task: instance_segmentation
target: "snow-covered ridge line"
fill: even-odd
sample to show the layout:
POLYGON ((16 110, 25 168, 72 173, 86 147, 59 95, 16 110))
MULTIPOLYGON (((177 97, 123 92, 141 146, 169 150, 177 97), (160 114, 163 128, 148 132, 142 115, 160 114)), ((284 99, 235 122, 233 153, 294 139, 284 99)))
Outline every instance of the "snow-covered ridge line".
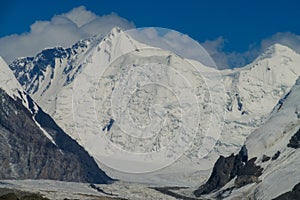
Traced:
POLYGON ((23 95, 21 91, 23 91, 23 89, 16 79, 13 73, 8 66, 2 57, 0 55, 0 67, 1 71, 0 76, 0 87, 4 89, 12 98, 17 99, 15 98, 20 98, 22 101, 23 99, 23 95))
POLYGON ((49 133, 41 127, 41 125, 36 121, 35 116, 36 115, 38 111, 38 107, 34 102, 29 99, 28 100, 28 96, 16 79, 11 70, 5 62, 1 56, 0 57, 0 67, 1 71, 0 78, 0 87, 11 97, 15 100, 17 101, 21 101, 24 106, 24 107, 28 109, 28 111, 32 113, 32 119, 45 135, 53 144, 57 146, 55 142, 49 133), (29 105, 32 104, 34 105, 29 105))

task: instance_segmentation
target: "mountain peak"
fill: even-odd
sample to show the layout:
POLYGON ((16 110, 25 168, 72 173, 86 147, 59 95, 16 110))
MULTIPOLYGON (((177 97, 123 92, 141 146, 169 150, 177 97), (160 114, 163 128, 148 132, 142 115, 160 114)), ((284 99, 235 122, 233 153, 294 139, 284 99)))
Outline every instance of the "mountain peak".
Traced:
POLYGON ((276 43, 272 45, 267 49, 271 49, 274 53, 277 53, 283 51, 293 51, 291 48, 285 45, 277 43, 276 43))
POLYGON ((278 43, 276 43, 272 45, 265 49, 263 53, 258 57, 258 59, 262 59, 269 58, 276 56, 293 54, 295 53, 295 51, 289 47, 278 43))
POLYGON ((19 95, 18 91, 23 91, 22 87, 20 85, 13 74, 13 73, 4 60, 0 55, 0 72, 1 70, 0 77, 0 88, 1 88, 7 92, 9 96, 14 97, 19 97, 19 95))
POLYGON ((110 40, 114 40, 116 38, 121 37, 119 36, 127 34, 122 30, 122 29, 118 27, 116 27, 112 28, 103 38, 102 41, 110 40))
POLYGON ((109 33, 113 33, 118 34, 116 33, 121 33, 124 31, 119 27, 114 27, 114 29, 113 27, 109 33))

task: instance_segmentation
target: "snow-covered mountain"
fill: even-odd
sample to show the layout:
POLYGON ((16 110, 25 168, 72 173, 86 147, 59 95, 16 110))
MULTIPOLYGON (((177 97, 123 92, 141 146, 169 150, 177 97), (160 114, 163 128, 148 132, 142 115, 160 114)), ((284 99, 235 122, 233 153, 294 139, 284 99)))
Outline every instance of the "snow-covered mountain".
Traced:
MULTIPOLYGON (((82 122, 75 128, 74 117, 74 108, 75 100, 86 94, 90 86, 96 84, 95 77, 97 78, 95 71, 99 74, 114 60, 121 55, 125 55, 130 52, 136 52, 128 56, 127 61, 120 64, 125 68, 127 64, 133 61, 140 65, 147 62, 146 58, 151 59, 155 62, 174 64, 181 70, 185 68, 192 69, 188 61, 170 52, 157 49, 143 44, 133 39, 128 35, 116 27, 105 37, 101 39, 90 39, 91 42, 80 51, 72 51, 73 48, 65 50, 56 48, 45 50, 33 58, 21 58, 12 63, 10 67, 14 72, 19 81, 41 107, 51 114, 51 115, 61 127, 80 143, 92 154, 91 151, 93 141, 100 141, 82 134, 78 136, 78 132, 88 132, 95 133, 99 131, 98 123, 92 124, 94 117, 91 113, 93 113, 95 108, 87 101, 78 103, 75 107, 82 112, 75 116, 79 117, 76 121, 82 122), (75 78, 67 78, 73 75, 79 73, 82 76, 75 78), (70 56, 64 52, 76 52, 70 56), (65 70, 70 67, 73 70, 65 70), (39 63, 45 63, 43 66, 39 63), (83 113, 87 113, 83 117, 83 113), (145 57, 140 59, 138 57, 145 57), (129 57, 133 55, 133 58, 129 57), (75 80, 74 82, 69 80, 75 80), (139 50, 146 49, 143 51, 139 50), (85 141, 90 140, 90 142, 85 141)), ((120 134, 112 134, 116 131, 112 129, 110 139, 125 149, 135 151, 156 151, 168 141, 168 138, 164 138, 159 141, 148 140, 148 145, 145 146, 141 145, 128 146, 130 138, 119 138, 120 134)), ((105 115, 101 120, 101 129, 109 122, 109 115, 105 115)), ((107 96, 112 87, 107 87, 103 90, 99 91, 100 96, 107 96)), ((202 66, 202 71, 215 72, 213 69, 206 67, 199 63, 195 64, 202 66)), ((204 90, 208 93, 207 88, 199 88, 198 94, 205 96, 204 90)), ((211 113, 207 111, 202 120, 203 121, 207 120, 211 113)), ((204 80, 199 76, 197 81, 204 86, 204 80)), ((201 128, 204 130, 208 128, 203 122, 201 128)), ((93 92, 89 92, 89 97, 94 97, 93 92)), ((145 106, 137 103, 136 107, 145 106)), ((186 74, 194 72, 186 70, 186 74)), ((209 107, 201 106, 205 109, 210 109, 209 107)), ((199 144, 202 136, 199 134, 199 144)), ((110 156, 109 159, 114 159, 114 156, 110 156)), ((118 81, 110 79, 111 82, 118 81)), ((98 148, 93 150, 99 152, 98 148)), ((102 109, 108 109, 108 106, 102 109)), ((172 137, 177 134, 174 133, 172 137)))
POLYGON ((0 179, 51 179, 68 181, 85 182, 106 183, 112 180, 102 171, 101 171, 96 163, 89 155, 77 142, 72 139, 55 123, 53 119, 40 108, 22 88, 14 76, 13 73, 0 56, 0 145, 1 149, 0 156, 0 179))
POLYGON ((74 131, 67 126, 60 120, 67 120, 72 121, 72 114, 69 112, 65 112, 64 105, 66 104, 71 105, 72 99, 70 98, 64 98, 63 94, 67 97, 72 96, 72 91, 69 91, 67 86, 71 83, 76 75, 80 70, 83 64, 83 60, 88 52, 89 48, 97 38, 90 38, 77 42, 72 48, 66 49, 59 47, 52 49, 47 49, 38 54, 36 57, 20 58, 14 61, 10 66, 19 82, 31 97, 48 113, 54 118, 65 131, 71 133, 74 131), (66 113, 62 119, 62 113, 66 113), (61 98, 58 98, 59 94, 61 94, 61 98))
MULTIPOLYGON (((124 38, 123 33, 121 38, 116 38, 121 30, 115 27, 106 37, 98 36, 79 41, 70 48, 64 49, 61 47, 50 49, 46 49, 38 54, 34 57, 20 58, 14 61, 10 66, 19 82, 28 93, 46 112, 50 114, 61 127, 69 134, 80 142, 79 137, 74 129, 73 110, 72 106, 73 82, 77 74, 81 72, 91 61, 91 57, 95 54, 100 54, 100 58, 97 62, 100 68, 107 65, 112 59, 136 48, 135 43, 129 38, 124 38)), ((92 76, 94 72, 90 72, 92 76)))
POLYGON ((299 187, 300 177, 299 164, 300 154, 299 150, 300 144, 300 120, 299 110, 300 106, 299 102, 300 96, 300 77, 296 83, 288 93, 278 103, 275 107, 265 123, 248 136, 243 148, 248 161, 242 161, 239 155, 226 157, 220 157, 216 163, 212 174, 207 183, 198 189, 194 194, 210 194, 206 196, 213 198, 238 199, 244 198, 251 199, 299 199, 299 187), (217 173, 220 175, 217 179, 217 173))
POLYGON ((269 115, 273 108, 282 97, 289 91, 300 74, 300 68, 298 63, 300 63, 300 55, 291 49, 285 46, 278 44, 269 47, 266 51, 250 64, 242 68, 231 70, 226 70, 222 72, 225 86, 227 91, 227 96, 226 107, 227 113, 223 133, 220 140, 221 144, 224 148, 219 149, 222 155, 228 155, 232 152, 236 152, 240 148, 241 142, 245 140, 245 137, 262 124, 269 115), (228 143, 232 148, 228 148, 228 143))
MULTIPOLYGON (((97 160, 98 164, 106 169, 109 174, 116 178, 137 181, 146 181, 160 184, 197 185, 208 177, 214 163, 218 158, 220 154, 227 156, 233 152, 238 152, 249 134, 263 124, 279 100, 290 90, 300 73, 300 69, 297 65, 300 61, 300 55, 287 47, 277 44, 270 47, 252 63, 240 69, 218 71, 207 67, 199 62, 182 58, 171 52, 159 49, 140 43, 116 27, 106 37, 95 37, 83 40, 68 49, 58 48, 44 50, 35 57, 18 59, 9 66, 23 87, 42 108, 49 113, 65 132, 75 139, 92 155, 97 157, 98 153, 108 154, 107 162, 124 160, 126 154, 119 154, 106 147, 97 144, 105 136, 115 145, 126 151, 139 153, 148 152, 158 152, 177 134, 171 120, 165 130, 161 131, 163 138, 137 140, 121 133, 117 128, 122 122, 112 118, 110 100, 112 92, 127 74, 128 67, 143 66, 150 61, 162 64, 160 69, 162 76, 171 77, 169 71, 164 71, 163 66, 171 65, 177 66, 181 73, 191 78, 186 69, 191 69, 190 64, 199 68, 202 72, 212 74, 210 82, 217 82, 224 83, 226 92, 219 89, 211 91, 204 87, 198 89, 197 98, 201 99, 199 105, 201 115, 199 119, 201 125, 189 149, 179 158, 174 159, 174 163, 166 168, 159 171, 142 175, 126 174, 103 166, 103 161, 97 160), (212 115, 223 115, 212 111, 213 106, 219 106, 226 115, 225 122, 219 119, 214 119, 212 123, 214 127, 223 127, 220 137, 212 132, 208 137, 210 141, 205 146, 203 140, 203 133, 209 129, 207 123, 212 115), (215 92, 214 99, 206 99, 208 92, 215 92), (174 134, 166 135, 169 130, 175 130, 174 134), (213 150, 207 155, 202 151, 209 151, 214 146, 213 150), (99 75, 105 75, 99 81, 99 75), (223 105, 224 95, 226 99, 223 105)), ((165 95, 147 95, 155 90, 149 87, 136 94, 131 101, 137 102, 132 105, 130 115, 135 116, 136 123, 145 124, 149 121, 149 116, 143 114, 151 103, 161 104, 165 102, 164 99, 175 100, 174 95, 163 92, 158 92, 165 95)), ((171 119, 176 120, 176 108, 183 108, 175 104, 166 104, 164 108, 171 108, 168 113, 173 112, 171 119)), ((193 82, 201 85, 208 80, 200 76, 193 82)), ((149 73, 158 73, 149 65, 148 68, 143 68, 149 73)), ((154 117, 164 116, 164 113, 153 112, 154 117)), ((159 164, 150 159, 146 166, 159 164)), ((188 141, 192 135, 184 135, 188 141)), ((133 163, 130 167, 138 166, 138 163, 133 163)), ((137 74, 137 77, 143 77, 143 74, 137 74)), ((142 80, 131 78, 137 82, 142 80)), ((128 81, 125 85, 132 84, 128 81)), ((196 115, 190 114, 196 119, 196 115)))

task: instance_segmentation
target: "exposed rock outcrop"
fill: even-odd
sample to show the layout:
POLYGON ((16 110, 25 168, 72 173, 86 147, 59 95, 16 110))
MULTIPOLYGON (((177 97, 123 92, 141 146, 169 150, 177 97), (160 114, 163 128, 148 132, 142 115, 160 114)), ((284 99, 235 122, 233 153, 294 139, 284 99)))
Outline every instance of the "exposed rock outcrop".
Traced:
POLYGON ((206 194, 208 194, 215 190, 219 189, 228 183, 236 174, 234 168, 236 169, 240 167, 242 167, 234 164, 241 163, 235 160, 239 158, 232 154, 228 157, 220 156, 218 160, 217 160, 215 164, 211 175, 207 182, 194 192, 195 196, 200 196, 206 194))
MULTIPOLYGON (((0 175, 0 179, 52 179, 64 181, 83 182, 107 183, 111 180, 97 165, 87 152, 59 128, 51 117, 38 108, 34 118, 32 112, 23 106, 22 102, 11 98, 4 90, 0 89, 0 175), (53 139, 52 142, 45 134, 46 131, 53 139)), ((34 106, 32 100, 28 97, 29 107, 34 106)))
POLYGON ((272 160, 276 160, 280 155, 280 153, 282 152, 278 151, 273 155, 272 160))
POLYGON ((234 178, 237 177, 235 181, 235 187, 241 187, 247 184, 259 181, 258 177, 262 174, 262 170, 263 170, 260 166, 256 166, 255 163, 256 158, 253 158, 248 161, 247 149, 244 145, 237 155, 232 154, 228 157, 220 156, 214 165, 212 173, 210 177, 207 182, 198 189, 194 191, 194 195, 198 197, 202 195, 208 194, 217 190, 221 188, 234 178))
POLYGON ((262 160, 262 162, 266 162, 270 160, 272 158, 266 155, 263 155, 262 160))
POLYGON ((300 128, 291 138, 287 146, 293 148, 300 148, 300 128))
POLYGON ((235 187, 238 188, 242 187, 248 184, 255 182, 259 182, 258 176, 262 175, 262 170, 263 170, 260 166, 256 166, 255 164, 256 158, 253 158, 246 162, 246 163, 243 167, 239 168, 239 170, 237 174, 237 177, 235 181, 235 187))

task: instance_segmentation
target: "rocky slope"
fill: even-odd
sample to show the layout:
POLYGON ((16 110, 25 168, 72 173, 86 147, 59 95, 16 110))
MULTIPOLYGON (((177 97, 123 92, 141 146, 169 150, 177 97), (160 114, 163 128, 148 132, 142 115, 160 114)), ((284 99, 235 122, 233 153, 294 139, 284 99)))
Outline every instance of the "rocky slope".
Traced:
POLYGON ((80 182, 106 183, 112 180, 102 171, 101 171, 95 162, 85 150, 59 128, 52 118, 41 109, 22 89, 6 64, 1 58, 0 68, 1 72, 0 79, 0 150, 0 179, 49 179, 80 182))

